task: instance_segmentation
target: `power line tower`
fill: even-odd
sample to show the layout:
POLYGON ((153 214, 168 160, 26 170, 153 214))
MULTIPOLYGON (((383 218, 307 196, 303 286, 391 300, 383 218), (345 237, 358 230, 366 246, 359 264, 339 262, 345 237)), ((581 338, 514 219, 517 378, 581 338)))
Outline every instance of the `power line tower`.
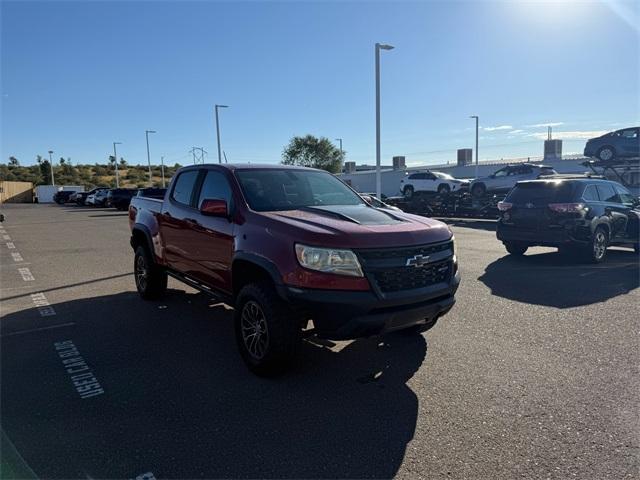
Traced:
POLYGON ((194 147, 188 151, 192 154, 194 166, 196 164, 204 164, 205 162, 205 156, 209 154, 208 153, 203 147, 194 147))

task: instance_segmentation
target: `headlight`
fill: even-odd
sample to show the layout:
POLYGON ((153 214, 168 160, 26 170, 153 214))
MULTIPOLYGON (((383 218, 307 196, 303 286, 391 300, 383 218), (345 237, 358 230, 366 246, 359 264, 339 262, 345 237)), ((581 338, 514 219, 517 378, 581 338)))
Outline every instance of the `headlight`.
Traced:
POLYGON ((306 246, 296 243, 295 248, 297 258, 301 266, 308 269, 328 273, 351 276, 363 277, 362 269, 354 252, 350 250, 336 249, 330 249, 306 246))

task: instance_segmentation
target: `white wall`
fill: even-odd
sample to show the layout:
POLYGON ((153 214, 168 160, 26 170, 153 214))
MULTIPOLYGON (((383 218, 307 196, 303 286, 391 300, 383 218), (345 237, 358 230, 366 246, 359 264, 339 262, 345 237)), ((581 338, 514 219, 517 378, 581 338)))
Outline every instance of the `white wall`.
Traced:
POLYGON ((41 185, 35 187, 35 193, 39 203, 53 203, 53 197, 57 191, 84 191, 84 186, 75 186, 69 185, 65 186, 51 185, 41 185))

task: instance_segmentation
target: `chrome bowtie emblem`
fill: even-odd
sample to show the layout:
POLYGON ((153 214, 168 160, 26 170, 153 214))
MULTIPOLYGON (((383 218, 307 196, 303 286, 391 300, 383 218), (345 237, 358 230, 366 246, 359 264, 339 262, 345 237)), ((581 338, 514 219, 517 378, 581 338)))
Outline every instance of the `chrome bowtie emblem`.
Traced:
POLYGON ((524 205, 528 208, 533 208, 534 206, 534 204, 532 203, 527 203, 524 205))
POLYGON ((418 255, 414 255, 416 256, 407 259, 406 262, 406 266, 422 267, 428 263, 429 263, 429 256, 418 255))

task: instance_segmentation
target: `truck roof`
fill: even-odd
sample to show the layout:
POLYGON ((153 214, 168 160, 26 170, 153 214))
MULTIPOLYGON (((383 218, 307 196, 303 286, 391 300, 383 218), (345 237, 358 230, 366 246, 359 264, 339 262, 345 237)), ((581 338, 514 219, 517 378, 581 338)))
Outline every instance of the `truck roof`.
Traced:
POLYGON ((201 164, 183 167, 186 168, 195 168, 210 167, 225 168, 229 170, 243 169, 286 169, 299 170, 322 171, 317 169, 306 167, 292 165, 274 164, 242 163, 232 163, 226 164, 209 163, 205 164, 201 164))

